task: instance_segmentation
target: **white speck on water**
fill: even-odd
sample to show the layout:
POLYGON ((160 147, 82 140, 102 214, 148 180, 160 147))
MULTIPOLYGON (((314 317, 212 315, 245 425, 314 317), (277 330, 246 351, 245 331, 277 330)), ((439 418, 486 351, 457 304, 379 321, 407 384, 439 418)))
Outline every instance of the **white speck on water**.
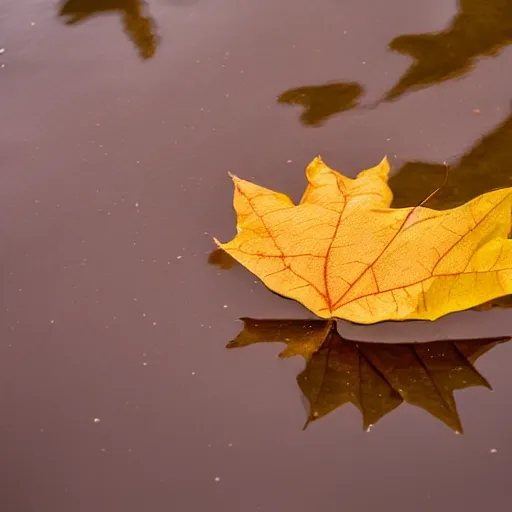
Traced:
POLYGON ((94 423, 99 423, 100 421, 100 419, 98 418, 94 418, 94 423))
POLYGON ((146 313, 142 313, 142 316, 145 317, 147 316, 146 313))
POLYGON ((147 362, 143 362, 142 365, 143 366, 147 366, 148 363, 147 362))
POLYGON ((194 370, 192 373, 191 371, 191 375, 194 376, 195 374, 194 370))
POLYGON ((158 324, 155 322, 153 322, 152 325, 155 326, 158 324))
POLYGON ((53 324, 55 323, 55 320, 51 319, 53 320, 50 320, 50 323, 53 324))
POLYGON ((30 26, 35 26, 35 22, 33 20, 30 24, 30 26))
POLYGON ((490 453, 494 454, 497 453, 498 450, 494 448, 493 447, 490 451, 490 453))
POLYGON ((220 482, 220 476, 219 478, 218 476, 214 478, 215 482, 220 482))
POLYGON ((180 255, 175 258, 178 259, 178 260, 182 258, 182 256, 180 255))
POLYGON ((288 158, 287 163, 292 163, 292 161, 293 160, 289 159, 288 158))
POLYGON ((5 52, 5 48, 0 48, 0 55, 4 53, 5 52))
POLYGON ((228 305, 224 304, 226 305, 223 305, 223 308, 228 308, 228 305))
POLYGON ((232 447, 233 445, 234 444, 230 443, 229 442, 228 447, 232 447))

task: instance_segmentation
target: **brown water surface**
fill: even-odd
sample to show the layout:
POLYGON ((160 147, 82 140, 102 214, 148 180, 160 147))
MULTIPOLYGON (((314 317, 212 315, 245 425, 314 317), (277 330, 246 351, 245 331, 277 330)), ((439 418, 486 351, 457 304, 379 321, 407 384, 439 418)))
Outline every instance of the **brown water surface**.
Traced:
MULTIPOLYGON (((418 407, 403 403, 365 433, 357 407, 343 406, 301 430, 307 417, 295 378, 305 366, 302 358, 278 359, 279 346, 260 344, 236 351, 224 348, 242 329, 238 317, 311 319, 311 315, 298 304, 272 294, 237 264, 230 271, 208 263, 213 235, 225 241, 236 232, 228 171, 299 198, 305 185, 303 168, 319 152, 328 164, 350 176, 388 156, 393 166, 397 205, 417 204, 441 183, 447 161, 452 172, 434 207, 452 206, 490 189, 511 184, 512 25, 510 0, 413 1, 409 0, 196 0, 70 0, 66 3, 4 0, 0 9, 0 207, 1 253, 0 390, 0 510, 4 512, 333 511, 456 512, 509 509, 511 505, 512 431, 512 343, 499 343, 473 363, 485 384, 454 392, 464 435, 458 435, 418 407)), ((511 336, 510 308, 454 314, 432 323, 412 322, 360 326, 338 321, 339 333, 352 340, 397 343, 511 336)))

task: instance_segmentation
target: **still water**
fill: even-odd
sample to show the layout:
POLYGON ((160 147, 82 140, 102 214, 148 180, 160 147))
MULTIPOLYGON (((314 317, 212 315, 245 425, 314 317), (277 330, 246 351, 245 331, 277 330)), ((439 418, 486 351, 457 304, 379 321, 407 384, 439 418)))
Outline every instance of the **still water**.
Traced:
POLYGON ((1 315, 0 328, 0 508, 1 512, 320 511, 466 512, 510 509, 512 456, 512 342, 512 310, 497 308, 453 314, 433 323, 411 322, 359 326, 338 320, 339 336, 305 364, 303 357, 277 358, 281 351, 319 341, 313 316, 298 304, 272 294, 247 271, 215 254, 212 236, 228 241, 235 233, 230 172, 299 199, 305 185, 304 168, 318 153, 331 166, 352 177, 389 155, 396 206, 415 205, 442 184, 449 168, 448 182, 428 205, 446 209, 494 188, 512 185, 512 0, 409 1, 337 0, 73 0, 65 2, 3 0, 0 10, 1 315), (330 369, 328 395, 314 388, 319 367, 330 369))

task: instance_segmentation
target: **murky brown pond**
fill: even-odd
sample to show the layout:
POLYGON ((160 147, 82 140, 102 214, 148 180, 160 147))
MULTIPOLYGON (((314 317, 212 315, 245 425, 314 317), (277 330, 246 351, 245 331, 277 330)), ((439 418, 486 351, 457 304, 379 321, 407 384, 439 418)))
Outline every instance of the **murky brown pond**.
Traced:
POLYGON ((0 9, 1 314, 0 331, 0 508, 1 512, 338 511, 365 512, 371 510, 409 512, 507 510, 511 503, 512 433, 512 344, 503 339, 512 334, 512 310, 499 308, 453 314, 435 322, 386 323, 366 326, 337 322, 342 339, 328 349, 338 358, 338 377, 360 372, 349 387, 324 400, 305 431, 311 390, 303 382, 326 359, 276 358, 288 345, 263 343, 234 351, 224 348, 280 339, 281 331, 241 333, 240 317, 307 320, 313 318, 300 304, 273 295, 245 269, 210 256, 213 236, 226 241, 236 232, 229 172, 299 198, 305 186, 304 167, 319 153, 329 165, 352 177, 389 155, 396 206, 416 204, 443 182, 449 164, 448 184, 430 201, 433 208, 451 207, 486 191, 512 184, 512 0, 409 1, 337 0, 149 0, 70 0, 66 3, 4 0, 0 9), (497 338, 471 345, 467 338, 497 338), (363 341, 389 343, 370 348, 363 341))

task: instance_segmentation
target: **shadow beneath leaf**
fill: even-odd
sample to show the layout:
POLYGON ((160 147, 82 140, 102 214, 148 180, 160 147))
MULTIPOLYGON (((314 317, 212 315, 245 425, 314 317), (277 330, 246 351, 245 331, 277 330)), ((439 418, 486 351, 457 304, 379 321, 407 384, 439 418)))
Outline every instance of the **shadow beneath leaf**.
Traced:
MULTIPOLYGON (((434 209, 446 209, 458 206, 486 192, 499 188, 512 186, 512 175, 510 171, 510 164, 512 160, 512 115, 489 134, 480 139, 457 163, 449 167, 446 185, 441 188, 425 205, 434 209)), ((389 183, 394 195, 392 206, 397 208, 419 204, 434 190, 442 185, 447 173, 446 165, 423 162, 409 162, 404 165, 390 178, 389 183)))
POLYGON ((476 360, 497 345, 509 341, 510 337, 434 341, 422 343, 377 343, 348 340, 339 335, 335 321, 317 320, 262 320, 243 318, 244 330, 226 347, 237 348, 264 342, 281 342, 287 344, 280 357, 302 356, 306 362, 305 368, 297 377, 298 384, 310 407, 308 418, 305 426, 322 418, 344 404, 351 403, 359 409, 362 415, 364 429, 368 429, 404 402, 420 407, 455 431, 462 433, 462 427, 453 395, 454 391, 476 386, 483 386, 491 389, 490 383, 473 367, 476 360))
POLYGON ((235 259, 222 249, 216 249, 209 254, 208 259, 208 263, 217 267, 223 270, 227 270, 232 268, 239 263, 235 259))
POLYGON ((74 25, 80 23, 98 15, 114 13, 120 14, 124 30, 127 34, 139 51, 141 58, 148 59, 152 57, 155 53, 159 42, 159 38, 156 34, 156 27, 152 18, 146 13, 147 9, 144 0, 68 0, 62 3, 59 12, 59 16, 65 18, 66 25, 74 25))
POLYGON ((303 106, 304 110, 300 117, 301 122, 307 126, 320 126, 329 118, 335 115, 349 110, 355 108, 358 104, 359 98, 363 95, 364 91, 361 85, 355 82, 348 83, 330 83, 322 85, 301 87, 288 90, 281 94, 278 98, 278 102, 282 104, 303 106))
POLYGON ((459 0, 459 11, 448 28, 442 32, 399 36, 388 45, 390 50, 411 57, 414 61, 406 72, 385 96, 386 101, 397 99, 409 91, 421 89, 462 76, 471 70, 480 56, 495 56, 506 46, 512 43, 512 11, 510 0, 459 0))

